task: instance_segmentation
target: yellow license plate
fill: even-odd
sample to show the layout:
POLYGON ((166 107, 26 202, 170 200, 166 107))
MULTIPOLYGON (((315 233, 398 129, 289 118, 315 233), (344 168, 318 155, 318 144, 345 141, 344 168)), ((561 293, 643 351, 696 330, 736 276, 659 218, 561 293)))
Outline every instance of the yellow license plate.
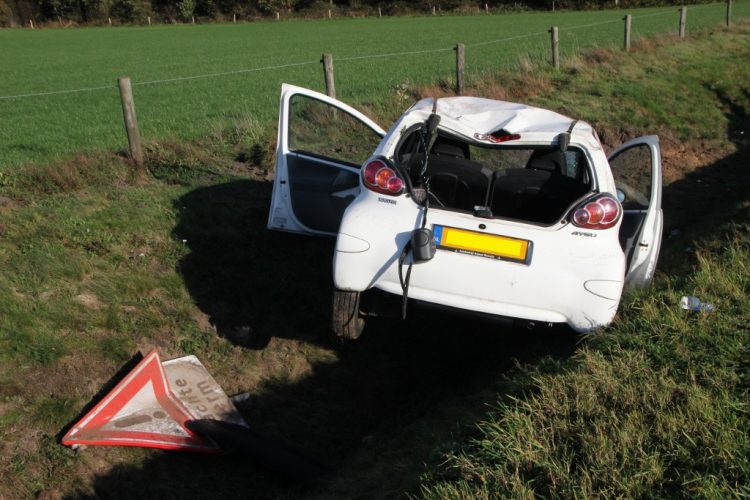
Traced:
POLYGON ((434 225, 433 232, 437 248, 472 255, 529 264, 531 255, 532 242, 526 240, 497 235, 483 233, 439 225, 434 225))

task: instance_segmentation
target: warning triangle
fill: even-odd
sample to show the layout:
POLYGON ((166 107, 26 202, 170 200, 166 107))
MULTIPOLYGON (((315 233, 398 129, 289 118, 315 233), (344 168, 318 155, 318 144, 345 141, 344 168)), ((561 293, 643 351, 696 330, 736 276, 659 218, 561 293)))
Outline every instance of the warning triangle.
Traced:
POLYGON ((154 349, 106 396, 78 422, 69 431, 62 439, 63 445, 112 445, 149 447, 163 449, 186 450, 214 453, 218 453, 220 449, 211 442, 189 431, 184 423, 195 418, 189 411, 171 392, 168 380, 156 349, 154 349))

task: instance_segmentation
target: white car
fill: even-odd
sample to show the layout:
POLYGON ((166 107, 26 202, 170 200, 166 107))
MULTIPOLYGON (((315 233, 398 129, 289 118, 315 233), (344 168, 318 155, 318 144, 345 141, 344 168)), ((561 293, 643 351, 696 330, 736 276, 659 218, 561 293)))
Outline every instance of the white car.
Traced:
POLYGON ((628 141, 608 157, 591 125, 550 111, 521 104, 471 97, 424 99, 413 105, 385 132, 372 120, 346 104, 316 92, 284 84, 281 96, 275 176, 268 228, 302 234, 336 236, 332 330, 339 338, 356 339, 364 329, 365 315, 360 307, 362 294, 375 289, 401 297, 405 317, 407 301, 521 321, 530 326, 564 323, 581 333, 609 324, 615 315, 625 285, 645 285, 651 281, 658 257, 662 230, 661 191, 661 164, 658 137, 650 136, 628 141))

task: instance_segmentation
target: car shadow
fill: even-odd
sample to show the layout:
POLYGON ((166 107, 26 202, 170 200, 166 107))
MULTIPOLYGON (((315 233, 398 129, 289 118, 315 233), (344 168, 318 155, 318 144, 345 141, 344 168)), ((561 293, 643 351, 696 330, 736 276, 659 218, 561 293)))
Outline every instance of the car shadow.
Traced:
POLYGON ((467 429, 497 401, 497 393, 521 395, 509 376, 522 365, 566 359, 574 352, 578 337, 566 328, 530 330, 509 328, 411 307, 407 321, 371 318, 362 338, 352 344, 335 347, 325 341, 330 315, 332 240, 299 236, 269 231, 265 227, 272 183, 253 180, 237 180, 193 190, 174 202, 179 216, 173 235, 186 243, 190 251, 179 263, 179 270, 195 303, 214 323, 217 334, 236 344, 274 352, 290 348, 298 353, 310 346, 331 354, 320 360, 311 359, 308 373, 300 380, 270 377, 251 390, 252 397, 236 404, 255 432, 274 443, 287 443, 322 463, 333 472, 316 484, 296 482, 294 469, 282 475, 237 454, 219 457, 173 452, 145 452, 141 465, 117 465, 93 481, 93 491, 72 492, 67 498, 108 498, 293 497, 318 495, 340 497, 389 497, 412 489, 436 445, 467 429))
MULTIPOLYGON (((359 342, 335 349, 335 357, 312 361, 308 374, 302 379, 269 378, 252 390, 253 396, 237 405, 253 429, 272 441, 290 443, 329 466, 333 472, 316 483, 303 485, 236 455, 215 457, 173 452, 145 452, 139 465, 117 465, 93 479, 93 489, 71 493, 66 498, 195 498, 220 497, 285 498, 308 497, 333 498, 396 498, 417 490, 420 475, 442 445, 465 439, 476 422, 502 397, 523 395, 524 371, 529 365, 552 371, 575 352, 579 338, 566 329, 533 331, 510 329, 425 310, 410 309, 407 321, 372 319, 359 342)), ((197 306, 210 317, 219 334, 238 344, 261 348, 273 337, 299 345, 327 345, 321 339, 327 327, 330 303, 332 241, 266 231, 265 226, 272 183, 239 179, 229 183, 195 189, 175 202, 180 217, 173 233, 191 248, 180 264, 180 271, 197 306)), ((737 151, 664 188, 666 258, 659 271, 673 274, 691 263, 691 255, 682 250, 723 236, 726 228, 716 223, 744 214, 747 198, 750 123, 745 109, 725 98, 737 151), (683 228, 681 235, 668 239, 670 229, 683 228)))
MULTIPOLYGON (((464 433, 498 400, 498 394, 520 396, 525 388, 512 381, 511 373, 523 372, 524 367, 568 358, 575 350, 578 337, 565 327, 538 330, 500 329, 492 323, 482 323, 427 310, 411 309, 407 321, 371 319, 361 340, 335 349, 336 360, 313 361, 306 378, 292 382, 285 378, 269 378, 236 406, 256 433, 277 446, 290 445, 320 463, 330 472, 318 481, 296 481, 300 473, 291 462, 287 471, 270 470, 262 460, 251 461, 238 454, 217 457, 175 452, 150 452, 140 465, 117 466, 93 480, 93 492, 71 493, 68 498, 199 498, 210 497, 279 498, 317 497, 328 498, 389 498, 414 489, 435 447, 464 433)), ((310 315, 307 310, 285 310, 286 338, 316 342, 309 332, 310 315)), ((295 287, 320 296, 318 276, 301 275, 295 287)), ((271 350, 300 343, 275 340, 267 349, 271 350)), ((285 306, 276 304, 268 314, 281 313, 285 306)), ((327 300, 307 298, 308 307, 327 300)), ((331 248, 328 242, 318 242, 322 252, 331 248)), ((327 316, 325 312, 314 314, 314 318, 327 316)))
POLYGON ((266 225, 272 182, 246 179, 196 189, 176 200, 175 205, 179 220, 173 231, 174 237, 185 242, 191 251, 179 262, 179 271, 197 306, 206 314, 218 333, 237 345, 259 349, 265 347, 272 337, 291 338, 317 343, 327 322, 330 308, 333 239, 314 238, 266 230, 266 225))

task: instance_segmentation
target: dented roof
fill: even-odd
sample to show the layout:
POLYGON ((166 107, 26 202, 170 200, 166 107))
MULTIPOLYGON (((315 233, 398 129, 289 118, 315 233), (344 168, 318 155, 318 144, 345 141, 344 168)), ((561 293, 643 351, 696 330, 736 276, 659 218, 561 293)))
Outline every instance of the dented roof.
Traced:
MULTIPOLYGON (((536 132, 544 132, 556 134, 568 131, 573 123, 573 119, 552 111, 521 104, 475 97, 450 97, 437 99, 437 114, 441 116, 441 126, 470 136, 474 133, 488 134, 502 130, 512 134, 518 134, 536 132)), ((425 98, 416 103, 407 113, 417 112, 420 114, 433 112, 434 98, 425 98)), ((580 132, 584 131, 591 132, 591 127, 583 122, 578 122, 575 129, 580 132)))

